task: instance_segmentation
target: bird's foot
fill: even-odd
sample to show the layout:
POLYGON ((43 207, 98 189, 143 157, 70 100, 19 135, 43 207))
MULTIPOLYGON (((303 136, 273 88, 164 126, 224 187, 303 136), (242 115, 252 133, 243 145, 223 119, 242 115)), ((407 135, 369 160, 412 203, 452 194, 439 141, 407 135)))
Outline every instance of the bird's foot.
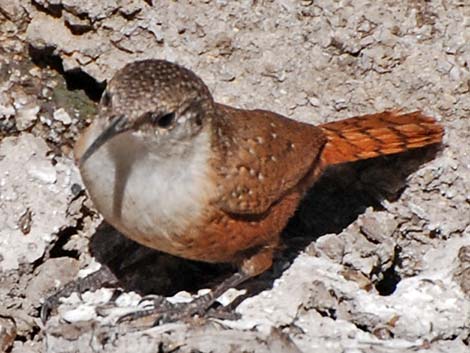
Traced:
POLYGON ((207 316, 225 319, 235 319, 239 316, 235 313, 222 310, 212 310, 211 307, 216 300, 221 295, 227 290, 236 286, 246 280, 248 276, 242 273, 238 272, 227 279, 220 284, 211 292, 201 296, 188 303, 171 303, 166 298, 159 296, 147 296, 142 299, 140 304, 149 301, 153 307, 129 313, 122 316, 118 319, 118 323, 137 321, 142 321, 153 326, 165 323, 188 319, 194 316, 207 316))
POLYGON ((47 298, 45 300, 41 308, 40 317, 43 323, 44 323, 48 320, 50 313, 58 307, 60 302, 60 298, 69 296, 75 292, 80 294, 88 290, 93 291, 105 287, 115 286, 118 282, 118 280, 108 267, 103 265, 99 270, 87 276, 68 283, 63 287, 47 298))

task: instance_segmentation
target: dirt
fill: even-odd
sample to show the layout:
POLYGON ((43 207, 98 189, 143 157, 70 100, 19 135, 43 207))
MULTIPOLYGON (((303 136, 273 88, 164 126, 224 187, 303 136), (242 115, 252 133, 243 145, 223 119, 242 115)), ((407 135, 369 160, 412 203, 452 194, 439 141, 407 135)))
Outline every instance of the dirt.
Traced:
POLYGON ((253 352, 468 352, 470 343, 470 55, 469 25, 470 7, 465 1, 419 0, 375 1, 211 1, 191 2, 39 0, 0 0, 0 351, 11 352, 253 352), (440 121, 446 129, 443 146, 333 168, 315 185, 284 232, 285 250, 278 255, 273 269, 218 300, 227 306, 228 317, 202 317, 148 328, 116 323, 119 316, 135 307, 144 294, 162 294, 174 301, 186 301, 208 290, 231 272, 230 268, 185 261, 135 245, 104 223, 88 198, 73 160, 72 147, 79 133, 93 120, 101 93, 112 74, 127 63, 144 57, 171 60, 192 69, 207 83, 217 101, 239 107, 267 109, 312 124, 390 109, 420 110, 440 121), (45 325, 38 317, 44 298, 65 284, 99 268, 100 264, 108 265, 120 282, 120 295, 111 287, 64 298, 45 325))

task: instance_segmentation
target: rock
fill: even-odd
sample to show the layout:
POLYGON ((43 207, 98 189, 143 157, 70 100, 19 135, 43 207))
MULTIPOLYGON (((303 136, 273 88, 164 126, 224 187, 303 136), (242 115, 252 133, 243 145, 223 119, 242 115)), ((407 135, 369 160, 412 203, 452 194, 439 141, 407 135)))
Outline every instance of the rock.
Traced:
POLYGON ((17 129, 21 131, 26 130, 32 126, 33 126, 37 119, 40 108, 39 106, 35 106, 28 108, 24 108, 18 111, 15 116, 15 120, 17 129))
MULTIPOLYGON (((126 352, 131 347, 141 353, 158 351, 211 352, 326 351, 467 353, 469 332, 468 265, 466 258, 470 227, 470 154, 467 147, 470 138, 468 86, 470 79, 470 49, 464 2, 414 1, 295 1, 237 2, 233 1, 163 2, 144 0, 103 1, 91 0, 0 0, 0 267, 0 303, 14 311, 18 334, 10 350, 14 353, 43 351, 45 342, 50 352, 126 352), (88 240, 94 236, 98 220, 84 191, 70 185, 81 184, 71 159, 55 155, 56 147, 72 143, 92 116, 67 118, 60 110, 75 111, 51 99, 59 90, 49 82, 40 90, 30 88, 50 75, 59 75, 46 65, 51 63, 63 68, 69 81, 90 92, 99 93, 92 80, 74 80, 85 72, 99 83, 109 79, 126 62, 146 58, 163 58, 190 67, 206 81, 217 101, 251 109, 267 109, 313 124, 389 109, 420 110, 439 119, 446 128, 444 143, 433 159, 415 166, 400 161, 423 155, 421 151, 403 158, 384 158, 372 163, 357 164, 337 180, 340 187, 332 191, 318 190, 355 206, 334 208, 320 222, 335 225, 322 233, 316 229, 296 236, 318 238, 309 250, 289 259, 290 266, 273 283, 271 271, 253 281, 265 290, 244 300, 237 309, 242 318, 232 321, 201 318, 159 326, 146 330, 115 325, 116 319, 126 310, 135 309, 140 297, 131 291, 117 299, 115 307, 102 308, 112 290, 71 296, 50 319, 43 336, 36 333, 37 311, 28 304, 29 297, 55 286, 46 275, 62 276, 45 252, 64 228, 69 235, 77 225, 80 229, 62 248, 79 249, 80 261, 89 261, 88 240), (374 286, 388 281, 392 289, 382 296, 374 286), (32 65, 29 54, 34 53, 45 66, 32 65), (40 118, 34 121, 35 111, 20 111, 41 106, 40 118), (362 185, 356 196, 345 189, 362 185), (404 171, 412 169, 407 178, 398 182, 404 171)), ((302 212, 302 219, 314 225, 315 212, 302 212)), ((171 294, 181 291, 168 281, 171 294)), ((195 291, 186 290, 188 299, 196 297, 195 291)), ((71 96, 79 91, 68 91, 64 84, 62 91, 71 96)), ((136 271, 147 271, 135 262, 136 271)))
POLYGON ((0 352, 7 352, 12 345, 16 337, 16 325, 12 317, 0 317, 0 352))
POLYGON ((51 160, 46 157, 49 149, 44 141, 29 134, 23 134, 18 137, 10 137, 3 139, 0 146, 0 269, 4 271, 16 269, 22 264, 28 264, 32 263, 42 256, 46 247, 61 229, 74 225, 75 220, 67 218, 67 209, 71 193, 71 185, 79 179, 78 174, 71 160, 64 160, 52 166, 51 160), (25 234, 22 230, 25 212, 30 212, 30 230, 25 234))
POLYGON ((72 122, 72 120, 69 114, 62 108, 61 108, 57 110, 56 110, 53 115, 54 119, 61 122, 65 125, 70 125, 72 122))
POLYGON ((45 299, 48 295, 52 295, 51 288, 59 289, 76 278, 79 268, 79 262, 73 258, 65 257, 49 259, 38 267, 32 280, 28 284, 26 291, 26 296, 34 305, 38 305, 42 299, 45 299))

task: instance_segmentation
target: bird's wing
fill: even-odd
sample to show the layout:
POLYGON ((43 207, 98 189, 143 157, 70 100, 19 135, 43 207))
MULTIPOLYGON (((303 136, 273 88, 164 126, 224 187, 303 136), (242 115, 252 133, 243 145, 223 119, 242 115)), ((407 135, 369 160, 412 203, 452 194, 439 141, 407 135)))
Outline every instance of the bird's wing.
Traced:
POLYGON ((222 126, 215 125, 213 142, 218 158, 214 163, 218 176, 218 204, 225 212, 237 214, 259 214, 268 210, 270 206, 299 184, 306 176, 311 174, 318 161, 319 155, 326 141, 324 134, 321 129, 311 125, 295 121, 269 111, 257 110, 249 111, 241 110, 218 104, 219 113, 223 115, 222 126))

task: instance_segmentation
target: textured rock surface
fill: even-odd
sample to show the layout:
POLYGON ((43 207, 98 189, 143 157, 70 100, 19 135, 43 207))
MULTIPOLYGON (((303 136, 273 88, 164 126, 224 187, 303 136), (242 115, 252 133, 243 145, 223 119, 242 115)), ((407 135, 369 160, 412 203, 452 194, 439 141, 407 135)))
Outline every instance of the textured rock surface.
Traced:
POLYGON ((23 134, 17 137, 3 138, 0 147, 0 168, 2 175, 0 182, 0 195, 2 204, 0 219, 0 255, 2 259, 0 266, 3 271, 18 269, 20 265, 33 263, 44 255, 45 247, 61 229, 74 225, 73 219, 68 219, 67 210, 71 195, 71 187, 74 180, 78 180, 77 172, 69 159, 59 161, 53 165, 53 161, 46 156, 49 150, 44 140, 28 134, 23 134))
POLYGON ((470 5, 465 1, 414 0, 386 1, 252 1, 154 2, 150 1, 0 0, 0 344, 14 352, 129 352, 129 348, 143 352, 243 352, 344 352, 468 352, 470 342, 470 111, 470 5), (70 151, 79 131, 92 119, 103 82, 127 62, 145 58, 164 58, 190 67, 205 80, 218 101, 246 108, 264 108, 313 124, 386 109, 420 110, 439 119, 446 128, 445 144, 435 156, 429 152, 341 167, 329 173, 311 193, 286 232, 286 242, 296 248, 295 243, 303 244, 298 251, 285 251, 269 274, 251 282, 259 294, 247 297, 237 308, 240 320, 200 319, 147 329, 114 324, 118 316, 136 307, 140 296, 130 291, 165 294, 179 301, 220 279, 220 270, 168 258, 143 248, 135 248, 116 234, 99 228, 100 220, 83 191, 70 151), (66 299, 44 328, 37 318, 41 298, 91 263, 91 253, 102 263, 117 263, 132 270, 119 274, 125 293, 109 306, 110 288, 66 299))

